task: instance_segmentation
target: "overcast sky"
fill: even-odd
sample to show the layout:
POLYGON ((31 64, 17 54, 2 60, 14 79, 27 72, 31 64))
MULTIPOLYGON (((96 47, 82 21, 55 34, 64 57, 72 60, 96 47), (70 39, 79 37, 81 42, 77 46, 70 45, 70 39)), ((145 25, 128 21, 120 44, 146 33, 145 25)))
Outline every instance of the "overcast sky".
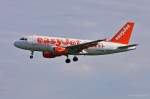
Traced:
POLYGON ((0 0, 0 71, 0 99, 150 99, 150 53, 149 55, 150 48, 149 44, 150 40, 150 0, 0 0), (24 35, 31 35, 35 34, 40 35, 54 36, 87 39, 96 39, 111 38, 119 28, 129 20, 135 21, 136 25, 132 37, 131 43, 139 43, 139 47, 134 51, 105 56, 88 57, 80 56, 78 63, 65 64, 65 57, 61 57, 54 59, 43 59, 40 52, 36 52, 33 60, 29 60, 30 52, 18 49, 13 46, 13 42, 24 35))

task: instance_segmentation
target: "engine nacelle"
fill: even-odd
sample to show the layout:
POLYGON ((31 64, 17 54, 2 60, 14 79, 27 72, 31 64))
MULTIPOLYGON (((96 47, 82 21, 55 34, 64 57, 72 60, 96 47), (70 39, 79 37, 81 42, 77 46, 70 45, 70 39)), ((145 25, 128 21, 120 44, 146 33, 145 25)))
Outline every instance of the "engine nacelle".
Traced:
POLYGON ((66 48, 58 47, 53 47, 55 48, 51 51, 44 51, 43 53, 43 57, 46 58, 54 58, 58 56, 67 55, 68 51, 66 48))
POLYGON ((54 52, 46 51, 44 52, 43 53, 43 57, 46 58, 55 58, 56 56, 52 53, 54 52))

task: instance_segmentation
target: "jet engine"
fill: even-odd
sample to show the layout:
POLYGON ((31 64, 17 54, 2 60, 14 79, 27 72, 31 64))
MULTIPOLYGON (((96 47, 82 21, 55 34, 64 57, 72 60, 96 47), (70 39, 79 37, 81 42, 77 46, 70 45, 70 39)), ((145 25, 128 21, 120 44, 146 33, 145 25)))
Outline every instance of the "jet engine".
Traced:
POLYGON ((68 51, 66 48, 58 47, 54 47, 52 51, 44 51, 43 53, 43 57, 46 58, 54 58, 58 56, 67 55, 68 51))

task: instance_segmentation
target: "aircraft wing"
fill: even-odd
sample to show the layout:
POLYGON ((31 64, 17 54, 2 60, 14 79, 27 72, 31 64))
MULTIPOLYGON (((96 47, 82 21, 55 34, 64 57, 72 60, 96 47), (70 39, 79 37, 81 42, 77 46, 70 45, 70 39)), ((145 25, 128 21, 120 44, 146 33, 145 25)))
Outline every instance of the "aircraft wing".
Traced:
POLYGON ((86 49, 90 47, 96 46, 98 43, 99 42, 106 41, 106 39, 101 39, 103 40, 97 40, 89 42, 83 43, 77 45, 73 45, 65 47, 66 48, 67 48, 69 53, 78 53, 84 49, 86 49))

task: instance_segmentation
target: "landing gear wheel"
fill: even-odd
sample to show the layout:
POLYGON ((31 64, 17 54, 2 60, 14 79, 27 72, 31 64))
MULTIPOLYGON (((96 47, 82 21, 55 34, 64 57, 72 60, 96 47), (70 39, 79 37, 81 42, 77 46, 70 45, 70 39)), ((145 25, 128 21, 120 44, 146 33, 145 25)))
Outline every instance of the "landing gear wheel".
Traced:
POLYGON ((33 56, 30 56, 30 59, 33 59, 33 56))
POLYGON ((76 56, 74 56, 73 59, 74 62, 77 62, 78 61, 78 57, 76 56))
POLYGON ((70 59, 66 59, 66 63, 70 63, 72 61, 70 59))

